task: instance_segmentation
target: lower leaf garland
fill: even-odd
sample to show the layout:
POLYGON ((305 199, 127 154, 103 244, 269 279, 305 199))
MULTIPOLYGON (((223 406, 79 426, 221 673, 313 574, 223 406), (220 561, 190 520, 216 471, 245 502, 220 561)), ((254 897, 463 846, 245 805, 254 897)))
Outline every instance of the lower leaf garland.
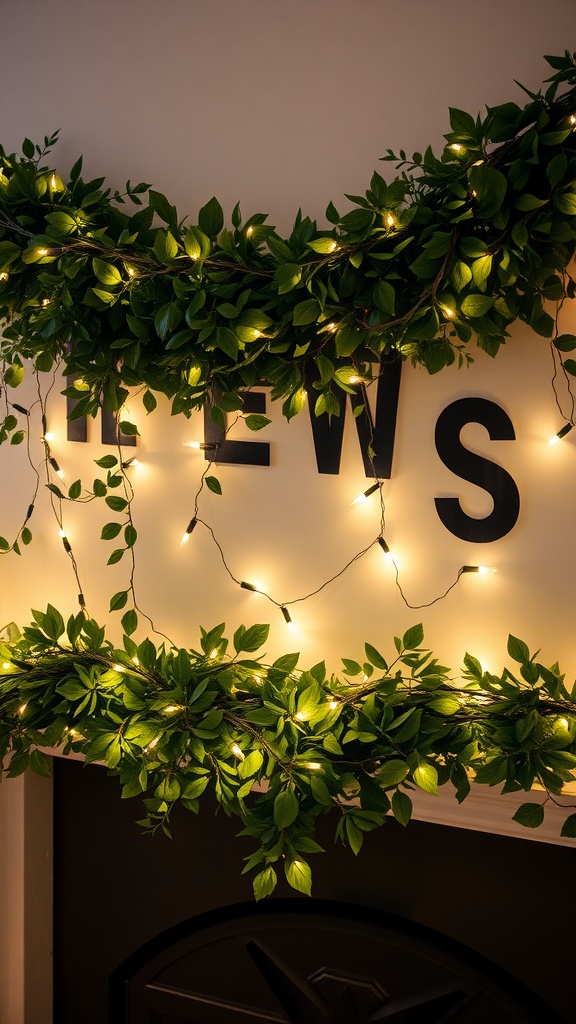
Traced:
MULTIPOLYGON (((323 661, 308 670, 298 669, 298 654, 286 654, 270 665, 252 655, 267 641, 268 625, 240 626, 233 635, 231 656, 224 624, 201 632, 200 650, 157 648, 149 638, 138 645, 127 635, 119 649, 105 638, 105 628, 80 613, 65 622, 59 611, 49 604, 22 633, 14 626, 7 628, 8 639, 0 645, 0 752, 9 778, 30 769, 49 776, 51 764, 41 748, 62 747, 63 752, 81 751, 87 762, 101 761, 120 778, 123 798, 145 795, 146 816, 138 823, 144 830, 169 832, 170 812, 177 802, 196 814, 202 794, 211 790, 226 813, 239 816, 245 834, 260 843, 243 870, 256 870, 254 890, 257 900, 271 893, 277 884, 275 864, 280 861, 291 887, 310 894, 311 873, 307 855, 323 851, 314 838, 316 817, 331 811, 337 813, 336 837, 358 854, 365 833, 383 825, 389 812, 404 826, 413 812, 409 793, 417 788, 433 794, 450 782, 460 803, 470 792, 470 780, 492 786, 503 783, 502 792, 527 791, 537 782, 552 801, 576 775, 576 685, 569 692, 557 664, 548 668, 536 661, 524 642, 510 635, 507 654, 518 665, 517 673, 505 668, 500 676, 484 671, 478 660, 467 654, 458 680, 424 648, 421 624, 394 638, 395 654, 391 662, 367 642, 364 663, 343 658, 343 679, 327 675, 323 661)), ((523 803, 513 818, 529 828, 543 821, 543 804, 523 803)), ((561 829, 564 836, 576 837, 576 813, 570 813, 561 829)))

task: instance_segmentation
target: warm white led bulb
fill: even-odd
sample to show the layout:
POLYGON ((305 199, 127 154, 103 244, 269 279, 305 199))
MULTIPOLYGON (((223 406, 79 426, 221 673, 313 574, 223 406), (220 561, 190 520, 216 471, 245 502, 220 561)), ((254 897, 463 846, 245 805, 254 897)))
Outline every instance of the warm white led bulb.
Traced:
POLYGON ((240 760, 244 760, 245 756, 239 745, 237 743, 233 743, 230 748, 231 752, 240 760))

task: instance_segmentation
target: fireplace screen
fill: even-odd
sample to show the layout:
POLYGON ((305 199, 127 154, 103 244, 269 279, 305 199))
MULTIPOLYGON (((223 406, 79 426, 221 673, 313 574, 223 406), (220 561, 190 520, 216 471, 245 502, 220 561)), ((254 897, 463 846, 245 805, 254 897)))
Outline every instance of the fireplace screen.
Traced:
POLYGON ((435 932, 395 916, 328 901, 294 899, 269 901, 266 905, 243 904, 187 921, 154 940, 127 961, 111 978, 111 1024, 367 1024, 380 1021, 391 1024, 565 1024, 562 1017, 504 971, 471 950, 435 932))

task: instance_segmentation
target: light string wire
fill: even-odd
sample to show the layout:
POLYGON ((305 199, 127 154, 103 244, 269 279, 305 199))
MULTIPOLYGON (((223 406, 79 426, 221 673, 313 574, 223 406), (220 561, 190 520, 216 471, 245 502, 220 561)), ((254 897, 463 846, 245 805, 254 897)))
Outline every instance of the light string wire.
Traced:
MULTIPOLYGON (((563 359, 555 343, 560 335, 559 318, 567 296, 565 288, 565 294, 557 301, 554 319, 554 330, 550 342, 550 348, 553 365, 553 372, 551 383, 555 403, 562 418, 573 427, 575 423, 576 397, 572 388, 572 378, 565 368, 563 359), (568 416, 564 412, 557 382, 558 372, 562 372, 563 382, 569 399, 570 409, 568 416)), ((567 275, 565 271, 562 278, 566 281, 567 275)))

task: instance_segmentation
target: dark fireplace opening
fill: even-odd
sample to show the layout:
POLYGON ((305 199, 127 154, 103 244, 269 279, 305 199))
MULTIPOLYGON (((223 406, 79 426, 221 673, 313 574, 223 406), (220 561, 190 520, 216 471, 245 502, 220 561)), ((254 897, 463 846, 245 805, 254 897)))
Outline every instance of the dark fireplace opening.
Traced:
POLYGON ((358 859, 333 841, 333 823, 324 818, 318 839, 327 852, 312 857, 314 901, 294 893, 281 881, 276 899, 255 905, 249 877, 241 875, 242 857, 253 851, 250 841, 237 838, 238 824, 206 807, 197 818, 182 810, 172 821, 173 838, 142 836, 134 820, 142 815, 139 800, 120 801, 118 784, 101 767, 58 759, 55 764, 54 1020, 59 1024, 176 1024, 182 1021, 235 1024, 294 1020, 309 1024, 300 1005, 284 1011, 280 999, 308 998, 314 1013, 331 1006, 330 1024, 363 1024, 362 1014, 394 1024, 448 1022, 504 1024, 508 1021, 574 1022, 573 972, 576 950, 576 889, 571 883, 575 852, 569 848, 414 821, 405 830, 393 820, 377 833, 370 834, 358 859), (395 920, 405 941, 425 942, 421 927, 439 933, 431 947, 451 954, 446 962, 422 952, 422 973, 412 996, 402 989, 404 974, 411 975, 416 954, 400 944, 396 955, 387 930, 395 920), (468 1016, 497 994, 498 985, 522 1003, 525 985, 536 995, 525 1009, 534 1016, 500 1017, 493 1008, 482 1017, 468 1016), (147 1017, 125 1017, 126 993, 140 983, 156 985, 154 997, 160 1006, 147 1017), (378 961, 397 959, 394 971, 379 974, 368 953, 384 941, 378 961), (465 970, 451 960, 453 942, 467 947, 465 970), (220 952, 210 967, 210 943, 199 949, 211 927, 220 952), (241 962, 239 990, 229 988, 228 967, 241 962), (489 982, 479 982, 477 956, 490 962, 489 982), (194 979, 184 1017, 181 992, 190 985, 189 976, 194 979), (244 1015, 230 1016, 235 999, 244 1015), (348 999, 347 1017, 335 1001, 348 999), (266 933, 275 914, 282 924, 266 933), (408 1001, 421 998, 430 1002, 411 1006, 408 1001))
POLYGON ((432 930, 391 914, 327 900, 272 899, 264 905, 244 904, 204 914, 180 924, 145 945, 112 975, 110 987, 110 1024, 274 1024, 369 1024, 376 1021, 405 1024, 565 1024, 565 1019, 511 975, 472 950, 432 930))

